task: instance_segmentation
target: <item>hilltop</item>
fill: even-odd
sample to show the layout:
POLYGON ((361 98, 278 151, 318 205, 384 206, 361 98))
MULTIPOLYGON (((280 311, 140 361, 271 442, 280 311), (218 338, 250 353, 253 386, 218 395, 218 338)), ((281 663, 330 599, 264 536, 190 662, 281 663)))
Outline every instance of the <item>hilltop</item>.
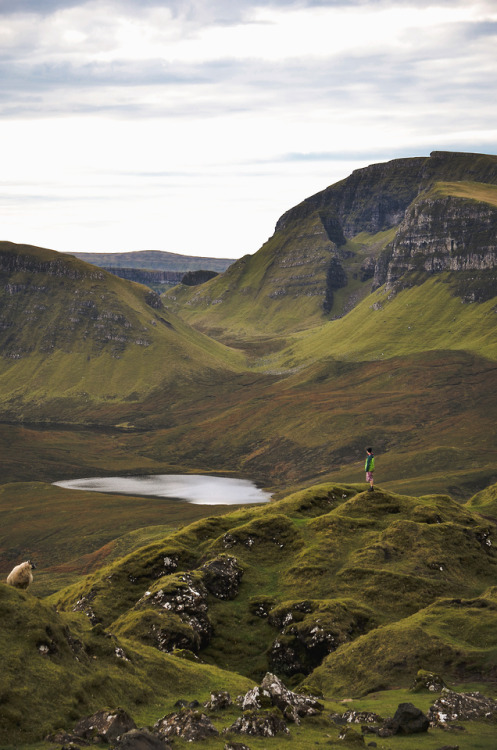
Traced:
POLYGON ((0 246, 0 303, 2 312, 0 390, 2 421, 13 421, 66 424, 113 424, 130 421, 140 404, 158 390, 173 392, 180 384, 185 388, 202 373, 204 378, 221 382, 244 370, 244 357, 197 332, 164 308, 159 295, 143 286, 122 280, 107 272, 68 255, 41 248, 2 242, 0 246))
POLYGON ((497 254, 495 242, 497 227, 497 156, 444 152, 433 152, 430 156, 395 160, 356 170, 347 178, 314 195, 288 211, 277 221, 274 234, 257 253, 235 262, 225 273, 198 289, 176 288, 167 293, 168 304, 196 326, 224 340, 239 337, 248 339, 302 330, 344 315, 381 285, 390 292, 424 282, 433 274, 460 272, 461 276, 453 285, 453 293, 469 301, 481 301, 497 295, 497 254))
MULTIPOLYGON (((190 524, 101 567, 97 571, 43 601, 36 598, 36 582, 28 592, 19 592, 0 583, 0 640, 5 658, 0 678, 3 701, 1 732, 12 743, 36 739, 60 726, 69 729, 76 720, 104 706, 122 706, 143 723, 153 723, 180 698, 206 700, 211 690, 246 691, 270 670, 295 689, 321 695, 327 704, 392 689, 408 691, 420 670, 438 672, 451 686, 471 682, 492 693, 497 670, 497 643, 495 636, 497 555, 494 548, 495 522, 479 515, 470 502, 462 506, 447 496, 415 497, 382 491, 362 492, 364 486, 326 483, 288 496, 264 506, 248 507, 190 524)), ((319 739, 338 736, 330 719, 308 728, 319 739)), ((221 737, 208 747, 224 747, 221 737)))

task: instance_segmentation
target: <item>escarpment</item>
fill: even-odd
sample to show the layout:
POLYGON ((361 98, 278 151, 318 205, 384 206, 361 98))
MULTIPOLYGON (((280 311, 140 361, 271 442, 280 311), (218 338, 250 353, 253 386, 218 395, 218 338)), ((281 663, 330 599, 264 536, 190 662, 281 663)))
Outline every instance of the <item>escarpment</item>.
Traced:
POLYGON ((418 198, 408 209, 394 240, 385 250, 383 256, 376 264, 373 289, 385 284, 391 289, 405 274, 422 271, 430 274, 445 271, 483 271, 497 267, 497 206, 452 195, 431 196, 418 198))
MULTIPOLYGON (((211 335, 222 336, 224 332, 240 331, 239 317, 243 317, 243 331, 251 335, 263 325, 265 332, 295 331, 321 324, 326 318, 335 319, 346 314, 372 292, 385 284, 387 290, 414 284, 413 273, 420 274, 415 283, 422 283, 429 275, 445 271, 456 273, 488 271, 496 266, 497 156, 434 151, 430 156, 400 159, 355 170, 349 177, 306 199, 283 214, 276 224, 274 235, 252 256, 246 256, 233 264, 228 271, 208 282, 199 290, 189 290, 182 284, 166 294, 180 315, 211 335)), ((471 300, 487 299, 490 293, 472 289, 471 300)))

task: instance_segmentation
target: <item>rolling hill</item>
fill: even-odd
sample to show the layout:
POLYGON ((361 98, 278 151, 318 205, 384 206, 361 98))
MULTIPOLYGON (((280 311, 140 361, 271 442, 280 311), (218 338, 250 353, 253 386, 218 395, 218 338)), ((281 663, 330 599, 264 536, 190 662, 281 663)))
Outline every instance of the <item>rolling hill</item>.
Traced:
MULTIPOLYGON (((0 582, 0 642, 4 656, 0 680, 0 739, 18 748, 62 727, 68 731, 78 719, 103 707, 123 707, 141 723, 151 724, 173 708, 177 699, 206 701, 212 690, 245 691, 257 683, 268 670, 281 676, 289 686, 321 696, 328 710, 336 711, 342 698, 377 711, 379 694, 414 699, 408 694, 419 670, 436 672, 453 687, 470 683, 492 694, 497 667, 497 642, 495 637, 497 556, 492 543, 496 522, 481 517, 471 504, 461 505, 444 495, 415 497, 377 490, 373 495, 358 485, 328 483, 311 487, 264 506, 248 507, 187 525, 110 562, 83 579, 45 599, 37 599, 37 581, 28 592, 14 590, 0 582)), ((306 748, 311 741, 340 746, 339 728, 327 715, 321 720, 291 727, 292 746, 306 748)), ((233 711, 209 713, 221 729, 233 721, 233 711)), ((445 732, 435 727, 428 747, 439 747, 445 732)), ((221 749, 226 741, 221 734, 202 746, 221 749)), ((479 744, 464 746, 488 748, 484 726, 480 725, 479 744)), ((287 740, 274 740, 270 746, 284 747, 287 740)), ((387 745, 396 749, 405 739, 387 745)), ((256 748, 266 746, 252 738, 256 748)))

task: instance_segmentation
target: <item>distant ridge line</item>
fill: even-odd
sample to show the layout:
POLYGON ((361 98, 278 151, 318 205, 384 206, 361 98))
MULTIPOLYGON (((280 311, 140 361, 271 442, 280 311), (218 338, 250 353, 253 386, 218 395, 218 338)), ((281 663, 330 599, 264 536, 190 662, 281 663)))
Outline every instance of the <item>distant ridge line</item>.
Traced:
POLYGON ((224 272, 236 259, 219 258, 184 255, 165 251, 145 250, 114 253, 73 252, 72 255, 85 262, 105 268, 134 268, 144 270, 151 270, 175 272, 182 272, 204 270, 224 272))

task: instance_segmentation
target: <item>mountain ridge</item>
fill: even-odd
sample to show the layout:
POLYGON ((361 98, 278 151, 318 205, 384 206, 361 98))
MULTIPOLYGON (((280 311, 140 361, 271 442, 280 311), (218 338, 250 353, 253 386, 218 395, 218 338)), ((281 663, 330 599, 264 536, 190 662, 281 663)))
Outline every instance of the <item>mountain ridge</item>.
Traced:
MULTIPOLYGON (((423 272, 422 280, 442 270, 462 270, 495 269, 497 261, 495 242, 497 215, 495 208, 495 186, 497 182, 497 156, 432 151, 431 156, 396 160, 363 168, 341 181, 312 196, 288 211, 278 220, 274 234, 256 254, 235 262, 228 271, 197 290, 188 290, 178 286, 166 294, 167 304, 187 320, 206 332, 227 340, 235 334, 247 337, 265 332, 269 335, 309 328, 348 311, 355 303, 386 282, 391 285, 414 272, 423 272), (453 233, 446 244, 424 247, 436 233, 453 233), (488 250, 484 260, 479 256, 482 242, 487 242, 488 250), (462 260, 473 250, 473 264, 462 260), (340 295, 345 301, 345 306, 333 303, 340 295), (411 237, 417 232, 418 242, 413 244, 411 237), (483 226, 488 235, 481 235, 483 226)), ((402 283, 412 283, 406 277, 402 283)))

